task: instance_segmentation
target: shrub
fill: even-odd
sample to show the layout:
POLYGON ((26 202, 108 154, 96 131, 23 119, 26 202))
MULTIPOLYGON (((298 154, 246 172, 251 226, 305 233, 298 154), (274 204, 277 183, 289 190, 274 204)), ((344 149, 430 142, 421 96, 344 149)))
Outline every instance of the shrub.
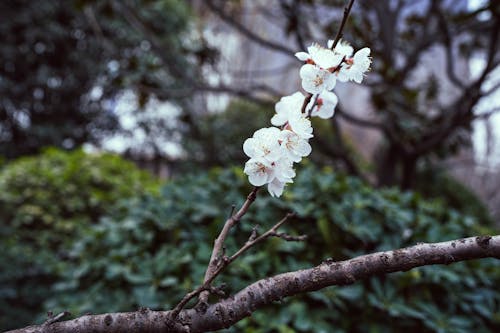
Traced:
MULTIPOLYGON (((133 199, 87 231, 85 236, 76 242, 71 255, 75 266, 56 287, 56 291, 46 303, 46 308, 54 311, 69 310, 74 313, 134 310, 140 306, 161 309, 171 308, 188 291, 200 283, 209 258, 212 242, 228 215, 232 204, 240 204, 250 190, 245 177, 239 169, 215 169, 208 173, 186 177, 169 183, 164 187, 160 198, 149 196, 133 199)), ((487 231, 472 218, 462 215, 439 202, 422 200, 419 194, 394 189, 374 190, 357 179, 308 166, 299 171, 296 181, 285 193, 284 200, 270 198, 264 191, 227 242, 227 252, 231 253, 245 242, 256 224, 261 231, 275 223, 288 211, 295 210, 299 215, 283 228, 291 234, 309 234, 306 242, 294 243, 276 239, 268 240, 232 264, 216 282, 227 282, 227 293, 233 293, 253 281, 282 272, 309 267, 329 258, 340 260, 365 253, 402 247, 425 241, 431 242, 448 240, 487 231)), ((427 267, 373 278, 345 287, 331 287, 320 291, 286 299, 241 321, 228 331, 237 332, 467 332, 490 332, 500 330, 499 299, 500 267, 491 260, 479 260, 454 264, 446 267, 427 267)))
POLYGON ((443 170, 435 167, 423 171, 417 175, 416 188, 420 192, 429 198, 443 200, 446 205, 455 209, 463 213, 477 217, 482 224, 493 226, 494 222, 488 211, 488 209, 478 196, 451 175, 443 170))
POLYGON ((60 271, 65 270, 70 248, 92 224, 97 223, 101 216, 110 212, 114 204, 124 199, 157 191, 158 184, 152 177, 118 156, 110 154, 87 154, 81 150, 69 152, 49 148, 42 155, 22 158, 5 165, 0 171, 0 245, 3 249, 0 264, 0 306, 3 310, 0 316, 0 328, 21 326, 33 318, 34 313, 40 313, 42 300, 48 295, 50 287, 58 278, 60 271))

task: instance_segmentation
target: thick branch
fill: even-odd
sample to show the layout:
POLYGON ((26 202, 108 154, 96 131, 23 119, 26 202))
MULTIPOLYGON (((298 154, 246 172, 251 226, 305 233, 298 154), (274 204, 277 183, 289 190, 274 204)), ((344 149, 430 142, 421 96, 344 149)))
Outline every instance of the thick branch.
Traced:
POLYGON ((229 327, 266 305, 283 298, 301 293, 315 291, 329 286, 351 284, 362 279, 381 274, 409 270, 416 267, 439 264, 449 264, 460 261, 490 257, 500 259, 500 235, 471 237, 439 243, 421 244, 406 248, 390 251, 378 252, 339 262, 328 260, 313 268, 280 274, 254 283, 243 289, 235 295, 208 307, 206 311, 190 309, 181 311, 177 322, 171 321, 171 311, 150 311, 145 309, 129 313, 119 313, 85 316, 72 320, 45 325, 32 326, 12 331, 9 333, 64 333, 77 332, 81 333, 134 332, 189 332, 193 333, 211 331, 229 327))

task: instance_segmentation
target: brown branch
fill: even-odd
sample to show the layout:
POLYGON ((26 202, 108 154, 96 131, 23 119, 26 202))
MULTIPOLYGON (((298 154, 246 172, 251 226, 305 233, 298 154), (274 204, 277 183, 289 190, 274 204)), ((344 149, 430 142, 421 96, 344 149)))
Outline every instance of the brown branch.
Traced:
POLYGON ((379 122, 362 118, 356 116, 348 113, 343 110, 339 105, 337 105, 336 112, 338 115, 346 120, 351 123, 359 126, 371 128, 379 130, 384 131, 386 130, 385 125, 381 122, 379 122))
MULTIPOLYGON (((209 263, 206 270, 204 278, 204 284, 213 279, 219 263, 221 259, 220 256, 223 246, 224 242, 228 235, 232 227, 235 226, 246 213, 251 205, 255 200, 259 187, 255 187, 248 196, 246 200, 236 214, 227 219, 218 237, 214 240, 214 245, 209 263)), ((208 298, 208 292, 203 292, 200 296, 200 301, 205 303, 208 298)))
POLYGON ((449 79, 453 84, 462 89, 466 88, 466 86, 461 79, 457 77, 454 65, 456 61, 455 58, 457 57, 453 54, 454 46, 452 35, 444 14, 439 6, 435 6, 435 13, 437 14, 438 22, 440 28, 443 35, 444 48, 446 57, 446 71, 449 79))
POLYGON ((305 114, 306 112, 307 105, 308 105, 311 100, 313 96, 313 94, 308 93, 305 98, 303 104, 301 108, 301 113, 305 114))
POLYGON ((228 24, 233 27, 237 30, 243 35, 252 41, 265 47, 275 50, 291 57, 295 58, 294 51, 283 45, 265 39, 259 36, 250 30, 231 16, 225 13, 222 7, 218 6, 212 0, 208 0, 204 2, 210 10, 218 16, 224 21, 228 24))
POLYGON ((336 36, 333 43, 331 47, 331 50, 333 50, 336 46, 341 38, 343 34, 343 29, 347 21, 349 14, 354 3, 354 0, 350 0, 348 4, 344 9, 344 13, 342 21, 336 36))
MULTIPOLYGON (((293 213, 289 213, 281 220, 259 237, 255 237, 255 229, 247 242, 234 254, 230 257, 224 257, 219 260, 215 269, 202 285, 186 295, 184 297, 172 311, 172 317, 176 318, 180 312, 189 301, 200 294, 205 291, 210 290, 210 285, 217 276, 230 264, 249 249, 258 243, 270 237, 275 236, 280 237, 286 240, 293 240, 289 237, 288 239, 284 236, 277 233, 277 229, 287 221, 291 217, 295 215, 293 213)), ((300 238, 294 240, 304 240, 303 236, 299 236, 300 238)))
POLYGON ((152 311, 145 309, 128 313, 114 313, 84 316, 72 320, 45 325, 32 326, 12 331, 9 333, 69 333, 73 332, 86 333, 98 333, 119 332, 123 333, 160 332, 187 332, 191 333, 213 331, 229 327, 242 319, 251 315, 254 311, 283 298, 301 293, 315 291, 333 285, 347 285, 372 276, 389 273, 409 270, 416 267, 440 264, 447 265, 456 262, 489 257, 500 259, 500 235, 494 236, 479 236, 438 243, 421 244, 401 249, 374 253, 339 262, 328 260, 313 268, 280 274, 251 284, 233 296, 211 305, 204 311, 193 309, 181 311, 177 321, 171 320, 172 311, 152 311))
POLYGON ((154 94, 160 99, 183 98, 191 97, 196 93, 200 93, 204 92, 218 94, 227 94, 240 97, 262 105, 274 104, 275 95, 276 96, 284 95, 272 87, 264 84, 257 84, 248 86, 246 89, 234 87, 227 85, 217 85, 213 86, 208 84, 197 83, 187 87, 181 88, 157 87, 142 85, 137 86, 139 90, 148 92, 154 94))
POLYGON ((56 315, 53 315, 50 311, 48 314, 48 318, 44 323, 43 325, 50 325, 56 322, 60 321, 65 317, 70 315, 70 312, 66 311, 64 311, 56 315))

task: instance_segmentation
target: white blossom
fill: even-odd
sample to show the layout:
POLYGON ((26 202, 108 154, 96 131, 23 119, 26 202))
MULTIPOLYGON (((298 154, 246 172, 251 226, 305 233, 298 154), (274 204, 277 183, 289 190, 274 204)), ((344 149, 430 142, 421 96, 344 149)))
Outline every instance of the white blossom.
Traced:
POLYGON ((324 90, 332 90, 335 86, 336 80, 336 76, 327 70, 319 68, 320 67, 310 64, 306 64, 301 67, 299 74, 302 80, 302 88, 306 91, 312 94, 316 94, 321 92, 324 90))
POLYGON ((294 55, 305 63, 300 69, 301 84, 303 89, 313 95, 303 113, 302 109, 305 99, 304 93, 298 92, 281 98, 275 106, 276 112, 270 122, 275 126, 257 130, 252 137, 244 141, 243 148, 245 154, 250 158, 245 164, 244 172, 248 175, 250 183, 255 186, 262 186, 267 184, 267 188, 271 196, 277 197, 281 196, 287 183, 293 183, 293 179, 296 175, 293 165, 311 153, 312 149, 308 141, 313 135, 313 130, 309 116, 317 116, 324 119, 332 117, 338 102, 338 98, 331 90, 335 87, 337 78, 343 82, 350 81, 361 82, 364 74, 370 67, 371 61, 369 48, 364 48, 358 51, 353 55, 354 50, 350 44, 340 39, 332 50, 333 40, 329 40, 326 48, 314 43, 307 48, 307 52, 298 52, 294 55))
POLYGON ((309 60, 310 59, 312 58, 310 57, 309 53, 305 52, 297 52, 296 54, 295 52, 295 57, 297 57, 300 61, 304 61, 304 62, 309 60))
POLYGON ((274 171, 273 178, 277 178, 279 181, 284 182, 293 182, 293 180, 292 180, 296 175, 295 171, 293 168, 293 162, 285 156, 281 155, 283 156, 278 160, 272 163, 274 171))
POLYGON ((362 83, 364 73, 369 69, 371 63, 371 59, 369 56, 371 52, 369 48, 365 47, 354 54, 353 58, 346 59, 344 63, 342 63, 341 67, 338 73, 337 78, 342 82, 353 81, 358 83, 362 83))
POLYGON ((332 92, 326 91, 322 91, 324 92, 320 93, 316 101, 313 99, 310 101, 306 109, 310 111, 312 106, 311 116, 317 116, 323 119, 327 119, 332 117, 334 113, 335 108, 338 102, 338 97, 332 92))
MULTIPOLYGON (((354 51, 351 45, 347 42, 340 39, 333 51, 337 54, 341 56, 343 58, 347 58, 352 57, 353 51, 354 51)), ((329 40, 327 45, 330 50, 333 45, 333 40, 329 40)))
POLYGON ((280 136, 281 146, 284 152, 286 157, 290 160, 294 162, 299 162, 303 157, 307 156, 311 153, 312 149, 310 145, 306 140, 302 138, 292 131, 288 130, 282 130, 280 136))
POLYGON ((257 130, 254 134, 252 138, 249 138, 244 142, 243 147, 244 153, 251 158, 264 158, 271 162, 275 161, 281 157, 280 147, 279 142, 280 130, 275 127, 270 127, 257 130))
POLYGON ((252 185, 256 186, 260 186, 264 185, 268 183, 274 179, 274 169, 270 162, 263 158, 252 158, 245 163, 244 172, 246 174, 249 176, 249 181, 252 185))
POLYGON ((300 92, 295 92, 294 94, 287 96, 282 97, 279 102, 275 106, 276 114, 272 117, 271 122, 274 126, 281 126, 286 124, 290 119, 300 117, 302 105, 304 101, 304 95, 300 92))
POLYGON ((301 116, 301 117, 294 118, 289 121, 285 128, 287 130, 288 130, 292 131, 302 139, 306 140, 312 138, 313 136, 312 131, 313 133, 313 128, 312 128, 310 120, 306 118, 301 116))
POLYGON ((312 61, 318 66, 323 69, 327 70, 331 68, 336 68, 342 62, 343 55, 336 53, 328 48, 321 47, 317 44, 314 44, 307 48, 312 61))
POLYGON ((271 196, 276 197, 280 197, 282 194, 284 190, 284 188, 286 184, 285 182, 282 182, 275 178, 273 181, 268 184, 267 189, 271 196))

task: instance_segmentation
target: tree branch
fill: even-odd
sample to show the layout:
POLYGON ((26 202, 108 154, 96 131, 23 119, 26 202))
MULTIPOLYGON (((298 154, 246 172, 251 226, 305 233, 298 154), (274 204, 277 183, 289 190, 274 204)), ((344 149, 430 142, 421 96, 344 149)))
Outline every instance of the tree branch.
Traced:
POLYGON ((344 13, 342 21, 336 36, 333 43, 331 47, 331 50, 335 49, 336 46, 341 38, 343 34, 343 29, 347 21, 347 19, 349 16, 349 14, 354 3, 354 0, 350 0, 346 7, 344 9, 344 13))
POLYGON ((447 265, 456 262, 489 257, 500 259, 500 235, 494 236, 479 236, 438 243, 424 243, 401 249, 374 253, 339 262, 328 260, 313 268, 280 274, 251 284, 233 296, 211 305, 204 311, 193 309, 181 311, 177 320, 172 320, 172 311, 153 311, 142 309, 136 312, 89 315, 63 322, 58 322, 48 325, 37 325, 11 331, 8 333, 64 333, 77 332, 81 333, 134 332, 188 332, 192 333, 212 331, 229 327, 242 319, 251 315, 254 311, 283 298, 301 293, 315 291, 333 285, 346 285, 376 275, 409 270, 416 267, 440 264, 447 265))
MULTIPOLYGON (((246 200, 236 214, 232 215, 225 223, 218 237, 214 240, 214 245, 209 263, 206 270, 204 280, 204 284, 205 284, 212 279, 217 269, 218 264, 221 259, 219 256, 222 251, 224 242, 228 235, 232 227, 235 226, 246 213, 253 202, 255 201, 259 187, 255 187, 248 196, 246 200)), ((200 296, 200 302, 206 302, 208 298, 208 292, 203 292, 200 296)))
POLYGON ((443 36, 444 48, 446 56, 446 71, 449 79, 453 84, 462 89, 466 88, 466 85, 462 81, 456 74, 455 67, 456 57, 453 53, 454 49, 454 44, 453 40, 452 35, 445 16, 440 7, 436 5, 435 10, 437 16, 439 25, 441 29, 443 36))
POLYGON ((256 233, 256 229, 252 234, 247 242, 235 253, 230 257, 225 257, 221 259, 215 270, 209 278, 204 281, 203 285, 202 285, 186 295, 173 310, 173 316, 175 319, 182 309, 190 300, 206 290, 210 290, 210 285, 213 281, 227 266, 252 247, 264 240, 270 237, 279 237, 288 241, 293 240, 304 240, 304 236, 298 236, 298 238, 281 233, 277 233, 277 230, 291 217, 295 215, 293 213, 289 213, 266 232, 257 238, 256 233))
POLYGON ((265 39, 259 36, 250 30, 242 24, 232 17, 224 12, 223 8, 217 5, 212 0, 208 0, 204 2, 210 10, 217 15, 224 21, 228 24, 233 27, 237 30, 243 35, 252 41, 265 47, 272 49, 289 56, 295 58, 294 51, 283 45, 265 39))

